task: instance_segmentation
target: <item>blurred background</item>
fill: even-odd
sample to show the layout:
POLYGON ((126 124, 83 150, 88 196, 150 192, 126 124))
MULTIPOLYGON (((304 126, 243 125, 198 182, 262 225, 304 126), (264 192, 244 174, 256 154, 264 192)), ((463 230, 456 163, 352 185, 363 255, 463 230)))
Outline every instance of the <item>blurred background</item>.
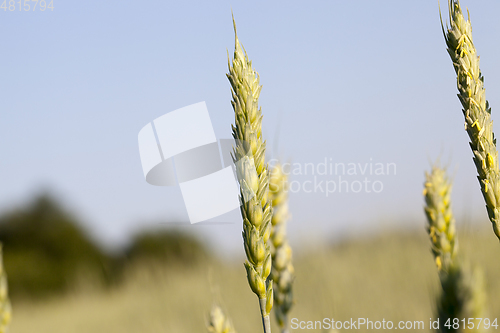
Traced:
MULTIPOLYGON (((190 225, 179 187, 153 187, 144 180, 138 151, 137 134, 142 127, 163 114, 205 100, 217 138, 229 138, 234 120, 227 74, 227 58, 234 49, 233 12, 240 38, 263 84, 260 101, 268 158, 290 163, 290 179, 295 185, 290 194, 291 221, 288 228, 296 262, 297 304, 291 314, 301 320, 320 320, 325 317, 367 317, 427 321, 433 314, 439 285, 426 235, 422 191, 425 172, 438 157, 454 178, 453 204, 461 239, 461 250, 484 270, 489 293, 496 295, 500 273, 494 259, 498 246, 484 209, 458 99, 455 74, 442 35, 437 1, 406 2, 396 1, 235 2, 225 1, 68 2, 53 0, 53 10, 18 10, 0 9, 0 92, 1 108, 0 237, 14 310, 13 332, 71 332, 104 331, 181 332, 204 331, 207 311, 215 300, 228 310, 240 333, 258 329, 259 322, 256 302, 245 281, 240 219, 238 210, 199 225, 190 225), (377 182, 377 191, 338 190, 326 194, 326 181, 340 183, 340 177, 349 183, 377 182), (343 165, 354 172, 321 173, 318 168, 322 163, 343 165), (395 166, 390 171, 375 173, 376 165, 395 166)), ((493 120, 497 118, 496 106, 500 104, 500 67, 495 57, 500 51, 496 18, 500 3, 492 1, 462 1, 470 9, 475 44, 479 54, 493 120)), ((488 308, 492 317, 500 312, 500 303, 489 297, 488 308)))

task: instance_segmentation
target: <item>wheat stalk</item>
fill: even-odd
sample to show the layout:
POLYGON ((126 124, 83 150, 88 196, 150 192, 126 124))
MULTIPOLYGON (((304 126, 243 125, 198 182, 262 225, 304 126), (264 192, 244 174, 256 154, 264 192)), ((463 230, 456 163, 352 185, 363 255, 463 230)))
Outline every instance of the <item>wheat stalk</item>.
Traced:
POLYGON ((236 333, 229 318, 227 317, 219 306, 213 305, 212 309, 209 316, 209 321, 207 326, 208 332, 213 333, 236 333))
POLYGON ((272 281, 268 280, 272 264, 269 240, 271 229, 272 206, 269 196, 269 174, 268 167, 265 161, 265 143, 262 139, 262 116, 261 111, 258 107, 258 100, 261 89, 258 73, 252 68, 251 62, 239 42, 236 31, 236 25, 233 17, 233 22, 235 33, 235 48, 232 63, 229 59, 229 72, 227 76, 231 85, 232 97, 232 104, 235 114, 235 124, 232 128, 234 138, 236 142, 233 152, 233 156, 236 166, 240 188, 241 213, 243 220, 243 234, 244 246, 247 259, 245 263, 249 285, 254 293, 258 296, 263 324, 265 333, 271 332, 271 328, 269 315, 273 305, 273 296, 272 281))
POLYGON ((0 333, 8 333, 8 326, 11 320, 12 316, 12 311, 10 301, 8 297, 8 291, 7 276, 3 264, 3 251, 0 243, 0 333))
MULTIPOLYGON (((483 310, 485 301, 484 283, 482 275, 477 269, 473 270, 468 266, 455 262, 450 267, 447 273, 439 275, 443 292, 437 301, 438 308, 437 311, 440 322, 440 330, 443 332, 458 331, 444 326, 447 320, 456 318, 461 319, 466 318, 485 318, 483 310)), ((474 329, 467 330, 473 332, 478 332, 482 331, 482 327, 474 327, 474 329)))
POLYGON ((451 206, 451 195, 452 185, 444 169, 434 165, 430 173, 425 173, 426 180, 424 184, 425 210, 428 222, 427 231, 431 241, 431 247, 437 267, 442 288, 442 293, 437 302, 438 308, 438 317, 440 321, 440 330, 445 333, 451 330, 444 325, 449 318, 482 318, 483 305, 485 296, 481 276, 477 270, 472 271, 469 267, 462 264, 457 258, 458 243, 455 222, 451 206))
POLYGON ((434 166, 429 174, 426 172, 425 176, 426 180, 424 186, 425 208, 424 208, 428 222, 427 229, 431 242, 431 246, 435 261, 439 271, 447 272, 456 254, 458 245, 456 238, 456 233, 455 220, 452 212, 450 200, 452 185, 448 178, 444 169, 434 166))
POLYGON ((279 325, 283 333, 288 332, 288 314, 293 304, 293 300, 292 285, 294 277, 294 268, 292 264, 292 251, 286 236, 286 223, 290 215, 288 209, 288 177, 283 171, 281 164, 275 164, 271 170, 270 184, 269 189, 273 207, 272 228, 271 237, 272 245, 271 249, 272 253, 272 267, 271 276, 274 282, 274 304, 273 308, 279 325))
POLYGON ((495 234, 500 240, 500 214, 499 210, 500 204, 500 176, 498 162, 498 153, 494 136, 492 129, 491 110, 485 97, 484 80, 479 67, 479 59, 472 38, 472 31, 470 19, 465 20, 458 0, 449 0, 449 9, 450 27, 446 26, 446 32, 441 19, 442 27, 446 42, 448 52, 452 60, 457 76, 457 85, 459 92, 458 96, 462 105, 465 119, 465 127, 470 139, 470 146, 473 152, 473 157, 478 174, 478 178, 486 205, 489 218, 492 223, 495 234))

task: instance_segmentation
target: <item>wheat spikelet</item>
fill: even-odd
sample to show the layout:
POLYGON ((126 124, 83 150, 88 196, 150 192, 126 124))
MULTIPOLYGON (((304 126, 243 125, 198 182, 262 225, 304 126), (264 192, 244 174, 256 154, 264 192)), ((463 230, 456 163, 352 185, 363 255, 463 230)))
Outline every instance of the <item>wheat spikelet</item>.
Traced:
POLYGON ((288 205, 287 201, 288 197, 288 183, 287 176, 283 171, 281 164, 276 164, 271 170, 269 190, 273 207, 272 228, 271 237, 272 245, 271 249, 272 255, 272 267, 271 276, 274 282, 274 304, 273 308, 279 325, 283 333, 288 332, 288 314, 293 304, 293 300, 292 285, 294 277, 294 269, 292 263, 292 251, 286 236, 286 223, 289 217, 288 205))
POLYGON ((258 296, 265 333, 271 332, 269 315, 273 305, 273 296, 272 281, 268 280, 272 264, 269 240, 271 229, 272 206, 269 196, 269 171, 265 159, 265 143, 262 138, 262 116, 261 111, 258 107, 258 100, 261 89, 258 75, 252 67, 251 62, 239 43, 233 18, 235 34, 235 47, 233 60, 229 62, 229 74, 227 74, 232 90, 232 104, 235 114, 235 124, 232 128, 236 145, 233 151, 233 158, 235 162, 241 190, 241 210, 243 221, 243 234, 244 246, 247 259, 245 263, 249 285, 254 293, 258 296))
POLYGON ((231 321, 227 318, 222 310, 218 305, 214 305, 210 313, 208 325, 207 326, 208 332, 213 333, 236 333, 232 325, 231 321))
POLYGON ((458 0, 449 0, 449 9, 450 27, 443 28, 448 52, 452 60, 457 76, 457 85, 459 92, 458 96, 462 105, 465 119, 465 127, 470 139, 470 146, 473 152, 473 158, 478 174, 478 178, 486 205, 489 218, 492 223, 495 234, 500 240, 500 215, 499 211, 500 201, 500 176, 498 162, 498 153, 492 127, 491 110, 485 97, 484 80, 479 67, 479 59, 472 38, 472 30, 470 20, 464 17, 458 0))
POLYGON ((3 266, 3 258, 2 247, 0 243, 0 333, 8 333, 8 326, 11 320, 12 315, 12 311, 10 301, 8 297, 8 293, 7 278, 5 270, 3 266))
POLYGON ((455 220, 452 212, 450 200, 452 185, 448 178, 444 169, 434 166, 429 174, 426 171, 426 180, 424 186, 425 208, 424 208, 428 222, 427 229, 432 245, 432 250, 435 260, 437 266, 440 271, 447 271, 451 264, 457 252, 457 246, 455 220))

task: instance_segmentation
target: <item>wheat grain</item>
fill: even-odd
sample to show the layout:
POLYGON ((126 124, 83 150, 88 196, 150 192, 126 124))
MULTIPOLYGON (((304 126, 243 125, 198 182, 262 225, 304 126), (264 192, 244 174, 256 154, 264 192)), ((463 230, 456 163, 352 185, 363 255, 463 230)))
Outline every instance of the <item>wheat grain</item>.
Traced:
POLYGON ((478 178, 486 205, 489 218, 492 223, 495 234, 500 240, 500 214, 499 210, 500 204, 500 177, 498 161, 498 153, 492 127, 491 110, 485 97, 484 80, 479 67, 479 59, 472 38, 472 31, 470 19, 465 20, 458 0, 449 0, 449 11, 450 27, 446 26, 446 32, 441 19, 442 27, 446 42, 448 52, 452 60, 457 76, 457 85, 459 92, 458 96, 463 108, 463 112, 465 119, 465 127, 470 139, 470 146, 473 152, 473 157, 478 174, 478 178))
POLYGON ((271 237, 272 245, 271 249, 272 255, 272 267, 271 276, 274 282, 274 304, 273 308, 279 325, 283 333, 288 332, 288 314, 293 304, 293 300, 292 285, 294 277, 294 268, 292 262, 292 251, 286 236, 286 223, 290 216, 288 208, 288 181, 287 176, 283 171, 281 164, 275 164, 271 170, 270 183, 269 187, 273 208, 272 226, 271 237))
POLYGON ((247 54, 243 50, 236 33, 236 25, 233 17, 233 22, 235 33, 235 48, 232 63, 229 59, 229 73, 227 77, 231 85, 232 97, 232 104, 235 114, 235 124, 232 128, 236 145, 233 151, 233 158, 237 167, 237 172, 241 190, 241 210, 243 221, 243 234, 244 246, 247 259, 245 263, 249 285, 254 293, 258 296, 263 324, 265 333, 271 332, 270 320, 269 316, 273 303, 273 293, 272 282, 268 279, 271 269, 272 263, 269 239, 271 231, 272 206, 269 196, 269 174, 268 167, 265 161, 265 143, 262 138, 262 116, 261 111, 258 107, 258 100, 261 89, 258 73, 253 69, 247 54))

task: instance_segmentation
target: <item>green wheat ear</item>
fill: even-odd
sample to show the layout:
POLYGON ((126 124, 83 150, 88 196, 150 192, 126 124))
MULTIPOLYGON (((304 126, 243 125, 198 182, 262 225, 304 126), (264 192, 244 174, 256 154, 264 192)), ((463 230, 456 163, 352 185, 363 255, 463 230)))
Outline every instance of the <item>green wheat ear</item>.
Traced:
MULTIPOLYGON (((437 300, 437 305, 438 317, 440 321, 440 328, 442 332, 460 331, 458 330, 449 329, 443 325, 450 318, 466 319, 471 318, 484 318, 484 306, 486 298, 486 294, 484 290, 484 279, 481 271, 477 269, 473 269, 467 265, 456 262, 451 265, 447 273, 441 274, 440 279, 443 292, 437 300)), ((482 326, 467 330, 470 332, 480 332, 484 329, 482 326)))
POLYGON ((459 92, 458 96, 463 108, 463 112, 465 119, 465 127, 470 139, 470 146, 473 152, 473 158, 478 174, 478 178, 486 205, 489 218, 492 223, 495 234, 500 240, 500 214, 499 210, 500 202, 500 175, 498 161, 498 153, 492 127, 491 110, 485 97, 484 80, 479 67, 479 59, 472 38, 472 31, 470 19, 465 20, 458 0, 449 0, 449 11, 450 27, 446 26, 446 32, 441 19, 442 26, 448 52, 452 60, 457 76, 457 85, 459 92))
POLYGON ((236 333, 229 318, 227 317, 219 306, 214 305, 210 313, 208 325, 207 326, 208 332, 213 333, 236 333))
POLYGON ((3 253, 2 246, 0 243, 0 333, 8 333, 8 326, 10 323, 12 316, 12 311, 10 301, 8 295, 7 276, 3 264, 3 253))
POLYGON ((214 304, 211 309, 207 327, 209 333, 237 333, 234 329, 230 319, 226 316, 220 307, 214 304))
POLYGON ((448 178, 444 169, 434 166, 430 172, 425 175, 426 180, 424 186, 425 208, 424 208, 428 223, 427 230, 432 244, 431 248, 439 271, 447 271, 452 263, 457 251, 458 243, 456 237, 456 233, 455 220, 452 212, 450 200, 452 185, 448 178))
POLYGON ((271 249, 272 253, 272 267, 271 276, 274 282, 274 304, 273 308, 279 325, 283 333, 288 332, 288 314, 293 304, 293 299, 292 286, 294 278, 294 268, 292 262, 292 251, 286 236, 286 223, 290 216, 288 208, 288 177, 284 172, 281 164, 277 164, 271 169, 270 186, 270 195, 273 207, 272 227, 271 237, 272 245, 271 249))
POLYGON ((229 73, 227 77, 231 85, 232 99, 232 105, 235 115, 235 124, 232 128, 234 138, 236 142, 233 152, 233 157, 236 167, 241 190, 240 194, 241 210, 243 221, 243 233, 244 247, 247 259, 245 263, 248 281, 252 291, 258 296, 263 324, 265 333, 271 332, 271 328, 269 315, 273 305, 273 293, 272 282, 268 278, 270 274, 272 263, 269 239, 271 232, 271 218, 273 214, 272 205, 269 196, 269 171, 265 159, 265 143, 262 138, 262 115, 258 105, 258 100, 261 89, 258 73, 252 68, 251 62, 241 46, 236 33, 236 26, 233 17, 233 22, 235 33, 235 47, 233 59, 229 63, 229 73))
POLYGON ((473 270, 457 258, 458 243, 454 218, 451 206, 451 195, 452 185, 444 169, 434 165, 430 173, 426 173, 424 186, 425 210, 428 223, 427 229, 431 242, 431 247, 437 267, 442 288, 442 292, 437 302, 438 316, 440 320, 440 328, 441 332, 456 331, 450 330, 444 325, 449 318, 482 318, 485 297, 482 276, 477 269, 473 270))

